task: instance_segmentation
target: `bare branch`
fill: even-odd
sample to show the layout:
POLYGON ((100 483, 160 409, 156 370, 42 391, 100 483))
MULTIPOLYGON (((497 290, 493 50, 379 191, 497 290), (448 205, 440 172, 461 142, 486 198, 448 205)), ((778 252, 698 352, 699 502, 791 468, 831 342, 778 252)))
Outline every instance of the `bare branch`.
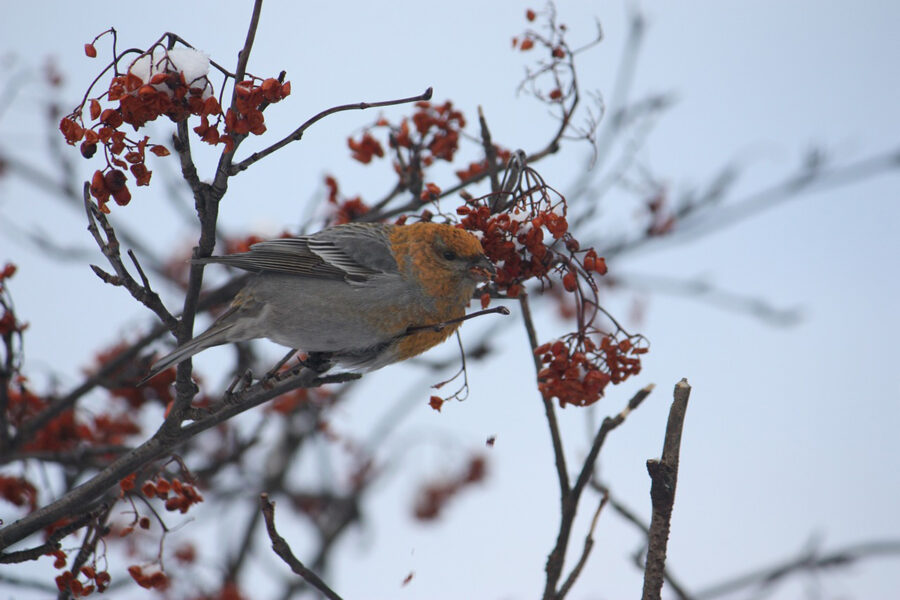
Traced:
POLYGON ((97 516, 91 512, 82 515, 70 522, 54 530, 48 537, 46 542, 38 546, 28 549, 5 553, 0 553, 0 564, 6 564, 19 563, 34 560, 58 548, 62 539, 68 535, 76 531, 92 520, 97 516))
POLYGON ((686 279, 656 275, 618 274, 608 277, 606 282, 610 285, 645 291, 686 297, 726 310, 748 315, 775 326, 793 326, 801 321, 801 310, 797 308, 782 308, 775 306, 763 299, 718 288, 713 284, 698 277, 686 279))
MULTIPOLYGON (((608 433, 620 426, 631 412, 638 407, 654 388, 653 383, 636 392, 622 411, 614 417, 605 418, 599 429, 577 480, 569 492, 563 496, 561 504, 561 519, 556 543, 548 558, 546 566, 547 577, 543 599, 548 600, 557 600, 563 597, 561 591, 555 594, 554 590, 561 575, 570 536, 581 495, 593 471, 597 458, 608 433)), ((569 584, 570 588, 574 580, 569 584)))
MULTIPOLYGON (((339 374, 322 376, 314 370, 302 368, 278 383, 258 382, 244 389, 240 393, 227 395, 204 417, 198 419, 183 427, 179 420, 174 427, 170 416, 152 437, 136 448, 116 460, 92 478, 51 503, 0 530, 0 551, 18 542, 63 517, 82 512, 125 477, 142 467, 171 453, 173 449, 204 431, 277 396, 299 388, 317 387, 326 383, 337 382, 360 377, 356 374, 339 374)), ((6 555, 0 554, 0 563, 6 555)))
POLYGON ((489 314, 493 314, 510 315, 509 309, 504 306, 498 306, 488 309, 480 310, 463 316, 458 318, 452 319, 434 324, 415 326, 409 326, 403 335, 407 336, 417 332, 425 330, 440 331, 450 325, 463 322, 470 319, 489 314))
POLYGON ((432 88, 428 87, 425 92, 416 96, 392 100, 373 102, 362 102, 337 106, 324 110, 310 118, 290 134, 281 140, 262 150, 253 154, 242 161, 231 166, 229 171, 229 175, 236 175, 258 161, 292 142, 299 141, 307 129, 318 121, 332 114, 349 110, 364 110, 370 108, 395 105, 428 100, 432 97, 432 88))
MULTIPOLYGON (((649 526, 641 520, 637 514, 613 495, 611 493, 608 487, 592 479, 590 483, 591 487, 608 497, 608 502, 610 507, 627 521, 631 523, 642 532, 645 536, 649 536, 649 526)), ((684 585, 666 568, 664 575, 665 582, 672 590, 679 600, 696 600, 695 596, 689 593, 684 585)), ((638 568, 643 569, 646 563, 640 559, 643 555, 643 549, 637 555, 636 559, 638 568)))
POLYGON ((135 299, 155 313, 158 317, 170 330, 174 330, 177 325, 177 321, 166 308, 158 295, 149 287, 149 283, 132 252, 129 253, 145 284, 139 284, 127 270, 121 258, 120 247, 115 231, 107 219, 105 214, 93 203, 90 197, 90 184, 86 182, 83 189, 83 199, 88 221, 88 229, 94 238, 100 249, 116 273, 116 278, 111 277, 92 265, 93 271, 105 281, 114 285, 124 287, 135 299), (97 226, 98 222, 103 230, 102 236, 97 226))
POLYGON ((869 541, 845 546, 827 553, 820 553, 815 550, 801 553, 801 555, 770 566, 750 572, 708 587, 694 595, 695 600, 703 600, 719 597, 753 587, 762 589, 771 587, 782 580, 793 575, 843 567, 848 567, 866 559, 887 556, 900 556, 900 540, 891 540, 869 541))
MULTIPOLYGON (((250 54, 258 27, 262 5, 262 0, 255 0, 243 49, 239 53, 238 63, 234 77, 235 84, 243 81, 249 59, 250 54)), ((236 86, 233 91, 232 100, 232 108, 236 108, 237 88, 236 86)))
MULTIPOLYGON (((598 246, 596 251, 606 257, 619 256, 638 249, 661 249, 673 244, 679 244, 698 239, 747 220, 753 216, 808 193, 827 190, 860 182, 878 175, 900 170, 900 147, 845 165, 827 167, 809 160, 803 166, 777 183, 735 201, 723 204, 725 188, 714 185, 698 198, 686 202, 673 214, 676 224, 674 229, 665 235, 653 236, 642 235, 629 239, 624 239, 598 246)), ((722 177, 735 170, 733 166, 727 166, 714 180, 723 183, 722 177)))
POLYGON ((649 542, 645 570, 642 600, 659 600, 663 586, 667 544, 676 488, 682 430, 691 388, 686 379, 682 379, 675 387, 673 404, 670 409, 661 460, 651 459, 647 461, 647 468, 651 478, 651 497, 653 510, 648 536, 649 542))
POLYGON ((315 573, 309 569, 300 561, 296 558, 284 538, 278 534, 274 522, 274 503, 268 500, 268 495, 263 492, 260 496, 261 510, 265 520, 268 534, 271 541, 274 552, 290 567, 292 571, 318 590, 331 600, 341 600, 340 596, 336 593, 315 573))
MULTIPOLYGON (((550 432, 561 496, 561 502, 565 502, 570 490, 568 470, 566 464, 563 446, 554 407, 551 398, 544 397, 542 393, 542 401, 544 406, 550 432)), ((537 337, 527 295, 523 290, 519 297, 523 320, 529 340, 531 354, 536 374, 540 373, 542 366, 540 361, 534 352, 538 346, 537 337)))
POLYGON ((565 597, 577 579, 586 563, 594 543, 593 535, 601 512, 609 498, 608 494, 603 494, 593 516, 589 530, 586 536, 582 553, 578 561, 561 587, 557 597, 561 599, 565 597))

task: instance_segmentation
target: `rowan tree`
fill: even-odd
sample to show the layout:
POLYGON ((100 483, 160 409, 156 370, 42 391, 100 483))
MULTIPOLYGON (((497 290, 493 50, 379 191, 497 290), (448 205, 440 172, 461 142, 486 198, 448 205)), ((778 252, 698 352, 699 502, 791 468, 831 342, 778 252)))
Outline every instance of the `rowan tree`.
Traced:
MULTIPOLYGON (((253 64, 252 51, 264 3, 256 0, 236 62, 202 53, 203 41, 164 31, 154 40, 132 40, 124 26, 85 34, 84 55, 97 63, 95 80, 83 82, 83 97, 55 115, 59 138, 66 146, 59 165, 75 159, 91 166, 84 185, 61 185, 60 196, 83 207, 88 232, 105 261, 91 264, 92 275, 142 307, 147 318, 129 334, 96 352, 77 385, 39 386, 30 381, 26 348, 28 308, 13 303, 15 279, 26 276, 10 261, 0 273, 0 334, 3 344, 0 390, 3 499, 18 511, 0 527, 0 562, 41 564, 43 579, 6 578, 7 585, 52 590, 62 598, 147 588, 161 597, 257 598, 254 580, 280 560, 288 567, 265 592, 292 598, 314 593, 339 597, 329 586, 330 565, 346 532, 380 516, 366 511, 367 500, 426 442, 396 440, 397 422, 414 407, 441 413, 465 410, 473 388, 467 375, 473 363, 487 364, 497 378, 530 377, 545 418, 547 445, 558 490, 555 539, 547 546, 541 598, 560 599, 571 593, 593 552, 598 521, 612 511, 641 527, 647 545, 636 557, 644 576, 643 598, 659 597, 664 578, 675 597, 695 597, 664 565, 678 470, 680 437, 691 386, 677 382, 668 423, 658 427, 663 453, 648 462, 651 522, 642 524, 599 470, 599 453, 655 388, 647 381, 626 395, 615 387, 639 376, 652 339, 605 304, 623 282, 607 264, 617 256, 676 233, 682 225, 714 212, 737 176, 729 165, 702 193, 677 197, 627 157, 610 171, 625 184, 639 226, 609 240, 594 235, 605 217, 596 187, 549 180, 542 172, 543 160, 582 148, 595 163, 615 144, 631 145, 672 103, 667 94, 612 103, 585 87, 579 60, 604 40, 600 26, 569 27, 553 5, 526 10, 508 37, 526 65, 519 92, 545 108, 550 133, 536 149, 494 135, 489 114, 462 110, 455 96, 428 87, 383 98, 331 106, 298 119, 293 131, 272 131, 267 118, 288 108, 301 91, 287 63, 271 73, 253 64), (391 180, 383 191, 360 196, 336 169, 315 182, 323 192, 314 215, 280 225, 283 236, 349 222, 449 222, 477 234, 499 273, 476 295, 456 353, 418 362, 426 381, 408 393, 387 384, 373 391, 357 373, 312 368, 300 357, 272 371, 272 354, 258 344, 239 344, 222 352, 230 361, 212 374, 185 362, 142 385, 138 384, 165 343, 190 340, 198 318, 219 314, 241 284, 240 276, 209 280, 207 269, 187 259, 241 251, 263 238, 255 231, 221 227, 220 214, 254 210, 229 190, 233 181, 251 180, 265 162, 302 144, 340 112, 358 117, 346 140, 348 158, 391 180), (136 204, 154 202, 174 180, 188 191, 193 238, 181 249, 149 248, 140 243, 140 224, 127 217, 136 204), (333 422, 355 395, 376 395, 390 407, 366 437, 343 430, 333 422), (504 365, 492 340, 508 328, 521 328, 528 347, 519 365, 504 365), (591 430, 587 438, 569 439, 559 424, 560 412, 584 411, 591 430), (302 541, 285 533, 285 522, 304 524, 302 541), (229 533, 221 546, 204 535, 223 526, 229 533), (535 318, 536 311, 552 315, 553 330, 535 318), (308 472, 327 468, 329 475, 310 479, 308 472), (573 461, 572 445, 585 446, 573 461)), ((423 480, 410 503, 411 518, 432 523, 490 477, 494 436, 480 448, 453 448, 447 469, 423 480)), ((893 167, 894 157, 876 157, 870 165, 824 165, 813 155, 793 179, 795 188, 839 177, 858 178, 893 167)), ((762 580, 898 549, 892 544, 858 547, 762 575, 762 580)), ((785 313, 760 302, 746 310, 760 318, 784 318, 785 313)), ((637 45, 645 22, 634 14, 629 39, 637 45)), ((789 180, 773 197, 787 198, 797 191, 789 180)), ((414 569, 397 586, 415 586, 414 569)))

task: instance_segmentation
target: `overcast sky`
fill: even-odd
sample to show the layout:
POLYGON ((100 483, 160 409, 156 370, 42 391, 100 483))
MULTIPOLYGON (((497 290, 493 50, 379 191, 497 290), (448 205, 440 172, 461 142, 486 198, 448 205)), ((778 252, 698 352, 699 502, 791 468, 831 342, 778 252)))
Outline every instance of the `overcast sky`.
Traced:
MULTIPOLYGON (((813 539, 825 550, 858 541, 900 537, 900 455, 896 452, 900 412, 898 285, 899 173, 808 194, 714 234, 681 244, 664 244, 610 263, 612 274, 705 280, 724 290, 801 312, 800 323, 784 328, 686 297, 627 289, 608 298, 610 309, 626 318, 637 301, 646 309, 639 328, 653 343, 642 375, 609 392, 594 414, 568 408, 561 417, 573 461, 587 446, 585 420, 617 412, 635 390, 653 381, 658 390, 608 441, 601 472, 620 497, 646 517, 650 514, 645 460, 659 453, 671 387, 683 376, 694 386, 687 420, 669 555, 671 568, 692 590, 799 552, 813 539)), ((834 164, 848 164, 900 147, 899 4, 895 2, 713 2, 643 3, 649 24, 632 95, 672 92, 679 101, 660 121, 638 157, 677 193, 705 185, 722 167, 734 161, 743 169, 735 200, 767 188, 795 170, 810 147, 823 147, 834 164)), ((543 587, 543 566, 557 529, 557 492, 542 407, 533 386, 524 335, 517 323, 499 333, 500 359, 470 368, 471 398, 438 414, 425 405, 431 381, 415 368, 400 364, 365 377, 357 398, 334 417, 335 428, 362 436, 401 393, 422 397, 386 454, 396 453, 424 434, 439 440, 414 453, 369 501, 375 518, 343 537, 331 583, 345 598, 531 598, 543 587), (441 522, 422 527, 409 522, 411 493, 420 478, 457 465, 461 450, 482 450, 488 436, 496 436, 487 483, 457 500, 441 522), (406 588, 399 585, 411 570, 416 576, 406 588)), ((536 150, 554 128, 541 105, 515 94, 527 57, 510 49, 510 38, 524 28, 524 4, 511 2, 270 2, 265 4, 249 71, 265 77, 287 69, 294 93, 265 114, 270 133, 286 133, 310 115, 334 104, 408 96, 433 85, 436 100, 452 99, 472 120, 482 105, 496 140, 509 147, 536 150)), ((74 105, 101 63, 84 57, 81 46, 110 25, 118 28, 121 46, 145 47, 167 30, 176 32, 223 64, 232 64, 246 32, 248 2, 165 2, 148 3, 10 3, 0 24, 1 91, 16 91, 0 116, 0 150, 40 161, 45 141, 38 105, 44 89, 34 80, 47 55, 54 56, 67 81, 64 96, 74 105)), ((13 177, 0 179, 0 262, 13 261, 22 269, 9 284, 20 316, 31 323, 26 335, 27 373, 40 383, 57 371, 62 390, 75 382, 94 350, 152 322, 123 292, 103 285, 80 260, 64 264, 44 258, 21 234, 38 231, 66 248, 91 250, 83 215, 13 177)), ((305 138, 232 180, 220 222, 229 233, 274 233, 296 226, 322 196, 322 175, 334 172, 346 192, 374 200, 390 186, 390 170, 350 164, 345 141, 377 116, 349 111, 313 127, 305 138)), ((599 523, 596 549, 571 599, 637 597, 641 576, 629 563, 639 538, 610 512, 599 523)), ((585 57, 580 82, 608 97, 628 27, 620 2, 565 2, 558 12, 576 42, 593 36, 595 15, 602 23, 606 40, 585 57)), ((159 249, 186 245, 190 231, 158 187, 136 191, 131 207, 113 213, 159 249)), ((888 598, 896 594, 896 561, 879 560, 818 580, 827 598, 888 598)), ((585 146, 537 165, 549 183, 563 192, 580 176, 589 153, 585 146)), ((773 597, 793 599, 816 584, 802 577, 773 597)), ((549 315, 537 325, 543 339, 563 331, 549 315)), ((194 363, 215 373, 216 350, 194 363)), ((473 339, 484 322, 466 324, 463 339, 473 339)), ((303 529, 290 540, 302 555, 303 529)), ((400 106, 383 112, 393 119, 408 111, 400 106)), ((252 139, 241 152, 264 145, 252 139)), ((449 343, 433 356, 455 352, 449 343)), ((157 161, 155 179, 167 169, 157 161)))

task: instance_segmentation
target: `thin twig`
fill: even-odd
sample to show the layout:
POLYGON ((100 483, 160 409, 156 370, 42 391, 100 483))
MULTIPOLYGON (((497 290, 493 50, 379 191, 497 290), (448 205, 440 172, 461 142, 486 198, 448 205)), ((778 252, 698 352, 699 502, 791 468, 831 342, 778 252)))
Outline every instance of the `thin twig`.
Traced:
MULTIPOLYGON (((617 513, 627 521, 631 523, 642 532, 645 537, 649 534, 649 526, 643 522, 637 514, 613 495, 611 493, 608 487, 597 481, 593 478, 590 483, 591 487, 601 493, 609 497, 609 506, 617 513)), ((687 591, 686 586, 681 583, 679 579, 675 577, 667 567, 664 573, 665 582, 671 589, 679 600, 698 600, 695 596, 687 591)), ((646 563, 640 560, 643 555, 643 550, 638 553, 637 560, 638 569, 643 569, 646 563)))
POLYGON ((625 274, 619 273, 606 279, 608 284, 628 289, 686 297, 705 304, 736 313, 748 315, 774 326, 788 327, 798 324, 802 318, 801 308, 780 308, 762 298, 723 289, 699 277, 683 278, 660 275, 625 274))
POLYGON ((750 587, 766 588, 787 577, 799 573, 809 573, 825 569, 839 567, 847 567, 867 558, 885 556, 900 556, 900 540, 875 540, 849 545, 821 555, 815 551, 803 553, 799 556, 765 568, 759 569, 713 585, 695 594, 695 600, 704 600, 731 594, 750 587))
MULTIPOLYGON (((479 119, 482 145, 485 155, 485 161, 490 179, 491 189, 494 194, 498 194, 500 190, 500 184, 497 173, 498 170, 496 149, 493 143, 489 128, 486 120, 484 116, 482 107, 479 105, 477 110, 479 119)), ((492 213, 497 212, 493 207, 503 199, 498 195, 492 200, 492 213)))
POLYGON ((437 331, 441 331, 450 325, 458 323, 480 316, 492 314, 510 315, 509 309, 504 306, 498 306, 488 309, 480 310, 463 316, 458 318, 443 321, 439 323, 426 325, 408 327, 403 336, 410 335, 417 332, 426 330, 437 331))
MULTIPOLYGON (((318 387, 326 383, 342 382, 352 378, 358 378, 359 374, 345 373, 323 376, 311 369, 303 370, 273 385, 265 385, 261 382, 248 386, 233 397, 223 398, 207 415, 184 426, 179 423, 174 427, 165 422, 152 437, 133 450, 117 459, 93 477, 49 504, 33 512, 0 530, 0 551, 20 541, 64 517, 82 512, 125 477, 142 467, 171 453, 173 449, 199 434, 237 415, 294 389, 318 387)), ((0 562, 18 562, 4 559, 16 553, 0 554, 0 562)), ((28 560, 35 557, 27 557, 20 560, 28 560)))
POLYGON ((114 229, 104 214, 93 202, 90 195, 90 184, 86 181, 83 188, 83 200, 88 222, 88 229, 102 252, 116 273, 115 279, 92 265, 94 272, 108 283, 123 287, 138 301, 153 312, 170 330, 174 330, 178 322, 165 306, 159 296, 149 287, 149 283, 134 254, 128 251, 139 272, 144 284, 138 283, 127 270, 121 258, 120 245, 114 229), (98 222, 103 231, 102 236, 98 227, 98 222))
POLYGON ((96 517, 94 513, 88 512, 68 523, 54 530, 48 537, 46 542, 35 547, 27 549, 5 553, 0 552, 0 564, 7 564, 18 563, 35 560, 52 551, 59 548, 61 540, 70 534, 78 530, 96 517))
POLYGON ((604 419, 594 438, 591 449, 586 457, 576 482, 563 498, 561 504, 561 518, 556 543, 548 557, 545 569, 547 576, 543 598, 547 600, 558 600, 562 598, 559 592, 554 591, 561 576, 570 537, 581 495, 594 470, 594 466, 607 435, 622 424, 630 413, 639 406, 655 387, 652 383, 640 390, 630 399, 625 408, 614 417, 608 417, 604 419))
MULTIPOLYGON (((569 477, 559 428, 552 399, 545 397, 542 393, 542 401, 544 406, 550 432, 561 496, 561 500, 565 501, 569 493, 569 477)), ((528 337, 532 359, 535 367, 536 375, 541 371, 542 365, 535 351, 538 346, 538 342, 527 294, 523 290, 520 294, 519 298, 524 323, 528 337)))
POLYGON ((295 557, 290 547, 283 537, 278 534, 274 522, 274 504, 268 499, 268 495, 264 493, 260 495, 260 507, 266 523, 267 530, 274 552, 290 567, 292 571, 318 590, 331 600, 341 600, 340 596, 336 593, 315 573, 309 569, 295 557))
MULTIPOLYGON (((249 58, 255 39, 260 17, 262 5, 262 0, 255 0, 243 49, 239 53, 238 62, 234 77, 235 84, 240 83, 244 79, 249 58)), ((237 89, 236 85, 233 90, 232 101, 232 108, 236 107, 237 89)))
POLYGON ((856 183, 883 173, 896 172, 900 167, 900 148, 895 148, 883 153, 842 166, 817 167, 813 174, 806 168, 802 168, 774 184, 741 199, 724 204, 721 199, 717 208, 701 197, 701 203, 705 210, 697 210, 693 203, 682 206, 675 215, 676 227, 672 232, 665 235, 648 237, 644 232, 639 236, 596 246, 597 252, 606 257, 620 256, 638 249, 657 250, 699 239, 745 221, 756 215, 788 201, 797 199, 806 193, 827 190, 856 183))
POLYGON ((242 161, 231 165, 229 175, 235 175, 243 171, 266 156, 293 142, 300 140, 307 129, 318 121, 332 114, 339 112, 351 110, 363 110, 371 108, 395 105, 428 100, 432 97, 433 90, 430 86, 421 94, 410 97, 392 100, 373 102, 363 102, 340 105, 323 110, 306 121, 286 137, 266 148, 253 154, 242 161))
POLYGON ((573 486, 573 495, 580 494, 589 480, 594 469, 594 465, 608 433, 621 425, 632 411, 638 408, 654 389, 655 385, 651 383, 636 392, 629 401, 624 409, 613 417, 605 417, 593 441, 592 445, 578 478, 573 486))
POLYGON ((661 460, 652 459, 647 461, 647 468, 651 478, 651 497, 653 510, 648 536, 648 546, 643 587, 642 600, 659 600, 664 580, 666 552, 676 488, 682 430, 691 388, 686 379, 682 379, 675 387, 673 403, 670 409, 661 460))
POLYGON ((562 585, 558 593, 558 598, 562 599, 565 597, 580 574, 586 562, 593 547, 594 541, 593 536, 601 512, 609 498, 608 494, 603 494, 593 516, 589 530, 586 536, 582 553, 578 561, 562 585))

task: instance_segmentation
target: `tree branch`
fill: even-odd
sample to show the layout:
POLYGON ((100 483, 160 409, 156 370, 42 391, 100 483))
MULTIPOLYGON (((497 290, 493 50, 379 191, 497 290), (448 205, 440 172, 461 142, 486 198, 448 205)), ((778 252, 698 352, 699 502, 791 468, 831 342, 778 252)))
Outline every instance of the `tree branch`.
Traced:
MULTIPOLYGON (((235 394, 229 394, 204 417, 198 419, 183 427, 178 422, 174 428, 167 420, 153 436, 138 447, 117 459, 93 477, 50 504, 39 509, 0 530, 0 551, 64 517, 83 511, 126 476, 170 453, 178 446, 202 432, 224 421, 261 404, 277 396, 295 389, 317 387, 325 383, 336 382, 359 377, 355 374, 338 374, 324 377, 312 369, 301 369, 278 383, 258 382, 235 394)), ((0 562, 8 555, 0 554, 0 562)))
POLYGON ((565 597, 577 579, 586 563, 594 543, 593 535, 601 512, 610 497, 604 493, 593 516, 589 530, 586 536, 582 553, 578 561, 560 588, 557 596, 561 599, 565 597))
MULTIPOLYGON (((590 483, 591 487, 595 489, 609 498, 608 503, 613 510, 641 531, 645 536, 649 536, 649 526, 643 522, 637 514, 611 494, 609 488, 593 478, 590 483)), ((667 568, 664 573, 665 582, 672 590, 679 600, 697 600, 694 596, 688 592, 686 588, 667 568)), ((636 557, 638 569, 643 569, 646 563, 640 560, 643 554, 643 548, 636 557)))
POLYGON ((773 585, 777 582, 794 574, 838 567, 846 567, 870 557, 891 556, 900 556, 900 540, 876 540, 849 545, 821 555, 816 551, 805 552, 795 558, 791 558, 777 564, 750 572, 708 587, 694 595, 694 600, 705 600, 731 594, 750 587, 764 588, 773 585))
MULTIPOLYGON (((569 477, 559 428, 552 400, 541 395, 550 431, 561 495, 561 501, 565 501, 569 493, 569 477)), ((539 359, 535 353, 538 344, 537 337, 527 295, 523 289, 519 298, 524 323, 528 337, 531 353, 536 375, 540 373, 542 367, 539 359)))
POLYGON ((362 102, 335 106, 320 112, 306 121, 290 134, 281 140, 262 150, 253 154, 242 161, 232 165, 228 171, 229 175, 236 175, 258 161, 292 142, 299 141, 307 129, 318 121, 332 114, 339 112, 351 110, 364 110, 370 108, 395 105, 421 101, 431 100, 433 90, 430 86, 425 92, 416 96, 392 100, 373 102, 362 102))
MULTIPOLYGON (((655 385, 650 384, 637 392, 629 401, 626 407, 614 417, 608 417, 604 419, 595 437, 575 484, 563 497, 561 503, 561 519, 556 544, 548 557, 545 569, 547 576, 543 599, 548 600, 561 600, 564 595, 563 588, 556 592, 556 586, 561 576, 568 544, 581 495, 593 471, 597 458, 608 433, 622 424, 630 413, 641 404, 652 391, 655 385)), ((566 584, 571 587, 574 581, 566 584)))
POLYGON ((686 379, 682 379, 675 387, 673 404, 670 409, 661 460, 651 459, 647 461, 647 468, 651 478, 651 497, 653 509, 648 536, 648 549, 645 570, 642 600, 659 600, 664 580, 666 550, 675 495, 682 431, 691 388, 686 379))
POLYGON ((274 503, 268 500, 268 495, 264 493, 260 495, 260 507, 266 523, 267 530, 274 552, 290 567, 292 571, 318 590, 331 600, 341 600, 340 596, 336 593, 315 573, 309 569, 295 557, 290 547, 284 538, 278 534, 274 522, 274 503))
POLYGON ((115 231, 104 214, 92 201, 90 195, 90 184, 85 182, 83 189, 83 200, 88 222, 88 230, 116 273, 116 278, 111 278, 92 265, 94 272, 108 283, 123 287, 139 302, 156 314, 159 319, 172 331, 177 327, 177 321, 166 308, 158 295, 149 287, 149 283, 134 254, 129 251, 130 256, 142 279, 143 284, 137 282, 127 270, 121 258, 120 247, 115 231), (103 228, 103 235, 99 232, 98 223, 103 228))

